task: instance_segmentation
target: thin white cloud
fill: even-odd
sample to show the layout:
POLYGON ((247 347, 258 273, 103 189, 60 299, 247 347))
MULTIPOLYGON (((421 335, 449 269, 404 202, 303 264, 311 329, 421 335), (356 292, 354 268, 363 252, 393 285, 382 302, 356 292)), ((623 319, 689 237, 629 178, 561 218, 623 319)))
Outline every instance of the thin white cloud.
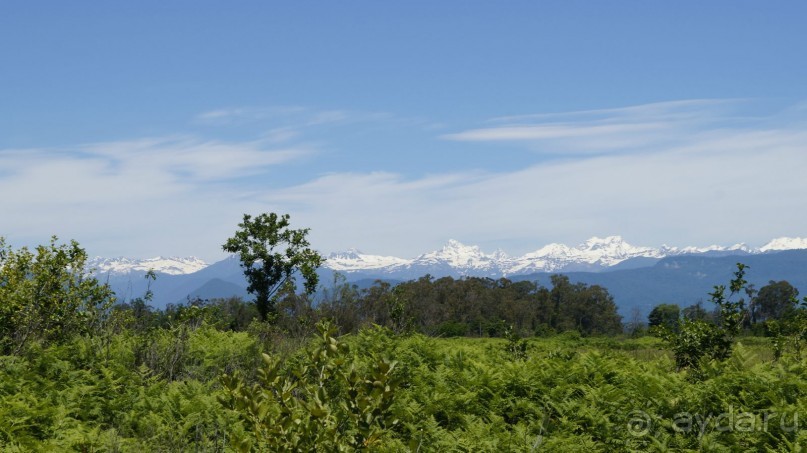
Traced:
MULTIPOLYGON (((575 243, 594 235, 620 234, 637 243, 685 245, 726 244, 744 241, 759 245, 778 235, 807 235, 807 212, 800 208, 807 196, 807 134, 804 121, 771 128, 772 118, 761 118, 758 125, 727 126, 725 121, 712 117, 675 142, 647 141, 638 152, 600 154, 578 159, 538 163, 516 171, 493 173, 454 173, 407 179, 394 173, 352 174, 331 174, 311 182, 266 195, 273 205, 292 206, 312 228, 316 241, 331 251, 355 246, 374 253, 410 256, 438 245, 450 237, 459 237, 480 243, 490 242, 489 238, 508 238, 511 243, 532 244, 518 253, 554 241, 575 243)), ((635 131, 627 128, 610 130, 610 143, 589 142, 592 153, 608 149, 614 141, 630 141, 635 131)), ((579 128, 584 131, 590 126, 584 122, 579 128)), ((568 136, 561 139, 577 141, 577 137, 568 136)))
POLYGON ((231 125, 245 123, 264 123, 279 124, 284 128, 301 128, 335 124, 348 124, 364 122, 389 121, 393 119, 392 115, 382 112, 370 112, 336 109, 317 109, 299 106, 269 106, 267 107, 235 107, 212 110, 201 113, 195 116, 194 120, 199 123, 209 125, 231 125))
POLYGON ((534 151, 544 154, 558 154, 572 152, 583 155, 635 151, 646 152, 663 144, 667 146, 685 141, 690 135, 747 119, 735 115, 731 108, 746 102, 741 100, 688 100, 657 103, 611 109, 591 110, 554 114, 523 115, 494 118, 488 122, 497 126, 472 129, 440 136, 447 140, 469 142, 507 142, 522 143, 534 151))
POLYGON ((238 122, 246 122, 262 120, 273 118, 280 118, 299 115, 308 113, 309 109, 299 106, 273 106, 269 107, 232 107, 212 110, 203 112, 196 115, 195 120, 201 123, 214 124, 228 124, 238 122))
POLYGON ((241 190, 234 182, 244 177, 272 172, 272 168, 310 155, 313 150, 288 148, 281 149, 267 148, 256 142, 239 143, 203 140, 186 137, 171 137, 91 144, 63 149, 0 150, 0 193, 9 194, 0 198, 0 209, 3 213, 0 234, 21 240, 39 242, 53 234, 78 239, 89 248, 118 241, 113 248, 137 256, 164 253, 205 254, 205 250, 196 250, 206 230, 220 231, 217 224, 237 218, 255 205, 240 196, 241 190))
POLYGON ((475 129, 459 133, 443 135, 443 138, 460 141, 514 141, 573 138, 578 137, 605 136, 630 133, 641 133, 656 132, 668 128, 665 123, 614 124, 592 124, 584 127, 573 123, 551 123, 547 124, 524 126, 508 126, 492 128, 475 129))
POLYGON ((626 119, 640 119, 650 117, 661 119, 676 120, 687 119, 712 120, 721 117, 738 105, 749 102, 747 99, 692 99, 660 102, 624 107, 563 112, 505 116, 493 118, 488 122, 506 124, 517 123, 568 120, 582 121, 596 119, 606 119, 614 121, 619 118, 626 119))
MULTIPOLYGON (((687 245, 730 244, 743 241, 759 245, 776 236, 807 236, 807 212, 802 207, 807 195, 807 118, 804 111, 790 107, 783 122, 778 113, 740 120, 722 104, 698 101, 670 107, 654 105, 597 113, 596 117, 567 115, 550 137, 537 140, 554 148, 582 150, 573 159, 537 160, 514 171, 460 170, 405 176, 390 167, 373 172, 339 172, 309 177, 305 182, 283 187, 240 185, 245 177, 277 174, 283 165, 310 156, 312 149, 284 147, 300 130, 274 129, 262 141, 240 142, 209 141, 186 136, 93 144, 67 149, 0 150, 0 233, 13 239, 42 241, 54 233, 78 240, 91 251, 138 256, 162 254, 201 255, 209 259, 222 255, 218 245, 233 232, 243 213, 289 212, 296 226, 310 227, 312 243, 324 252, 357 247, 368 252, 412 257, 453 237, 486 245, 506 239, 509 253, 525 253, 550 242, 576 243, 594 235, 622 234, 631 242, 649 245, 687 245), (620 152, 619 143, 625 143, 632 152, 620 152)), ((524 141, 527 146, 537 146, 530 137, 524 141)), ((500 127, 512 127, 518 121, 509 121, 500 127)))
POLYGON ((214 141, 204 141, 192 138, 160 138, 87 145, 81 148, 82 152, 107 160, 110 164, 136 168, 151 167, 159 171, 170 172, 187 179, 199 180, 216 180, 229 179, 256 173, 269 166, 281 164, 311 153, 306 149, 263 149, 260 142, 233 143, 214 141))

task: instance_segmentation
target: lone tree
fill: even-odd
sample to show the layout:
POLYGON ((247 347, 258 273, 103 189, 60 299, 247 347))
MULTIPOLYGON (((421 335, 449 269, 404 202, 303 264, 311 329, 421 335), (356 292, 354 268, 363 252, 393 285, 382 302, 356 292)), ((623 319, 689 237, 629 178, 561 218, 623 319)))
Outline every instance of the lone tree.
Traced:
POLYGON ((800 292, 787 281, 780 281, 778 282, 771 280, 768 285, 761 288, 754 300, 752 313, 753 321, 780 320, 794 314, 798 303, 797 297, 800 292))
POLYGON ((660 304, 653 308, 648 317, 648 323, 649 327, 663 326, 672 330, 676 330, 679 322, 680 314, 680 307, 676 304, 660 304))
POLYGON ((310 248, 306 236, 310 229, 289 229, 289 214, 279 216, 274 213, 264 214, 255 217, 245 214, 237 232, 224 243, 223 248, 226 252, 239 254, 241 264, 248 282, 248 291, 255 296, 257 308, 262 320, 270 320, 275 311, 275 297, 277 292, 286 285, 294 285, 295 275, 298 271, 303 276, 305 291, 310 294, 316 289, 318 282, 317 268, 322 264, 323 258, 315 251, 310 248))

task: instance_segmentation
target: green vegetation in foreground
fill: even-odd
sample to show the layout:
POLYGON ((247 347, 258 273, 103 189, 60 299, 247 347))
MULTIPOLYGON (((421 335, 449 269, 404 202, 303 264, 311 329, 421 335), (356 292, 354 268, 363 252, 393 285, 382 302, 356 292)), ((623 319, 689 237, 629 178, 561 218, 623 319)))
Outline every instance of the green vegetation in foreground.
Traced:
MULTIPOLYGON (((807 445, 807 359, 801 355, 807 336, 807 309, 795 299, 797 293, 778 281, 759 291, 760 297, 744 283, 745 266, 740 265, 728 288, 717 286, 711 297, 719 309, 710 320, 699 308, 680 320, 674 307, 660 307, 650 319, 662 339, 642 336, 636 328, 631 339, 615 333, 618 322, 613 301, 604 288, 573 285, 559 275, 551 288, 485 279, 421 279, 393 289, 380 284, 363 293, 348 285, 337 285, 322 305, 314 308, 305 294, 293 293, 293 267, 313 265, 316 257, 304 256, 302 263, 273 251, 280 237, 270 227, 248 244, 262 260, 274 259, 290 271, 273 274, 273 267, 254 267, 264 307, 238 300, 194 301, 160 311, 149 309, 150 290, 142 298, 118 305, 106 286, 84 274, 85 252, 75 242, 14 251, 0 240, 0 448, 4 451, 356 451, 734 451, 802 451, 807 445), (438 338, 426 334, 474 335, 479 337, 438 338), (757 328, 768 337, 745 336, 757 328)), ((297 230, 295 243, 303 247, 306 230, 297 230)), ((278 217, 260 218, 272 224, 278 217)))
MULTIPOLYGON (((4 451, 182 451, 295 450, 452 451, 794 451, 807 443, 807 432, 802 429, 807 408, 807 360, 789 354, 774 362, 767 339, 743 338, 727 361, 704 361, 696 371, 677 371, 672 357, 657 339, 584 338, 574 335, 527 339, 526 357, 520 360, 507 352, 507 339, 431 338, 422 335, 396 336, 386 329, 370 328, 336 339, 324 331, 288 354, 270 353, 266 364, 259 362, 259 337, 245 332, 220 331, 204 322, 195 327, 180 326, 143 335, 126 330, 115 335, 107 351, 100 351, 89 337, 78 337, 66 343, 43 348, 32 344, 22 355, 0 357, 0 443, 4 451), (253 395, 239 404, 237 396, 253 395), (286 397, 275 390, 286 388, 286 397)), ((271 349, 289 349, 289 344, 275 344, 271 349)))

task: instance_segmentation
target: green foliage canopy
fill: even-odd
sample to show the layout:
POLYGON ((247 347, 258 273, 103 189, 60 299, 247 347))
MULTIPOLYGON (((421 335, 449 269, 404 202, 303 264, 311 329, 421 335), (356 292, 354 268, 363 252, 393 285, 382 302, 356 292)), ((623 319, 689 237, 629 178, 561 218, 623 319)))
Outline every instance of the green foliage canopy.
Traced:
POLYGON ((92 332, 96 329, 115 299, 111 290, 86 274, 87 253, 74 241, 67 244, 58 244, 55 235, 48 245, 39 245, 34 252, 26 248, 14 250, 0 237, 0 350, 7 352, 18 352, 30 341, 60 342, 76 334, 92 332))
POLYGON ((754 301, 754 310, 755 320, 760 321, 769 320, 780 320, 793 313, 798 302, 798 290, 786 281, 770 281, 769 284, 760 289, 754 301))
POLYGON ((678 305, 674 304, 660 304, 652 309, 648 316, 648 323, 649 327, 664 326, 671 329, 676 329, 680 316, 680 309, 678 305))
POLYGON ((243 220, 234 236, 228 239, 223 246, 224 251, 238 254, 248 282, 248 291, 255 295, 257 308, 263 320, 270 319, 275 310, 275 295, 284 285, 294 285, 294 274, 298 272, 303 275, 305 292, 312 293, 316 288, 319 280, 315 270, 323 263, 323 258, 311 248, 306 237, 310 229, 290 229, 289 214, 279 216, 275 213, 263 213, 254 218, 248 214, 244 214, 243 220))

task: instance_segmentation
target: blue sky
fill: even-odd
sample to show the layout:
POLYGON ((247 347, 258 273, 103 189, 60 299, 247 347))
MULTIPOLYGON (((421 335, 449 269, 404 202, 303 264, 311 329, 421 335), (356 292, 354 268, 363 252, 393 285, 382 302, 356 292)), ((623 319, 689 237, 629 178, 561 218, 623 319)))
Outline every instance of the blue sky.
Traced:
POLYGON ((410 257, 438 247, 450 238, 519 255, 553 241, 575 244, 591 237, 618 234, 639 245, 761 244, 776 236, 807 236, 807 58, 807 5, 802 2, 688 1, 337 2, 72 2, 11 0, 0 4, 0 234, 14 246, 42 244, 52 235, 78 240, 93 256, 195 255, 211 261, 223 257, 219 246, 234 231, 242 213, 289 212, 294 226, 310 227, 312 244, 325 253, 354 247, 370 253, 410 257))

